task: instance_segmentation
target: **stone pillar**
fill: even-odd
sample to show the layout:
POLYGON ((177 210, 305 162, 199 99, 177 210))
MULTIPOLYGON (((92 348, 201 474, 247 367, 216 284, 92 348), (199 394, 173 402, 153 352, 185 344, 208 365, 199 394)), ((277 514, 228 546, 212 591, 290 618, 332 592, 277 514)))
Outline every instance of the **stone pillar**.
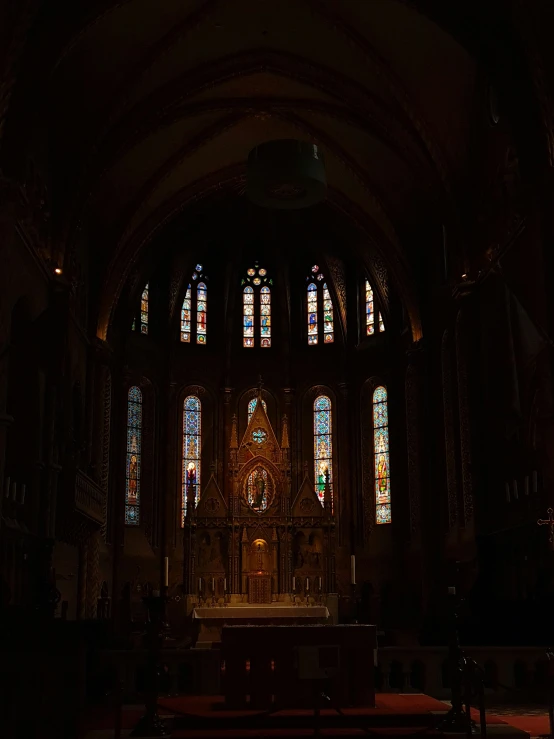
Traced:
POLYGON ((472 464, 469 392, 469 385, 468 368, 470 363, 469 352, 469 344, 466 326, 466 319, 463 307, 458 313, 456 324, 456 345, 459 413, 461 470, 463 497, 463 517, 464 523, 467 527, 473 520, 473 485, 471 468, 472 464))
POLYGON ((78 578, 77 611, 77 620, 86 619, 87 593, 88 547, 88 539, 79 545, 78 578))
POLYGON ((421 456, 422 438, 421 411, 422 393, 420 367, 421 359, 421 350, 408 352, 408 365, 406 370, 405 387, 407 438, 408 468, 409 502, 410 511, 409 532, 412 548, 418 548, 421 541, 421 456))
POLYGON ((90 536, 88 545, 87 568, 86 599, 86 617, 94 620, 97 616, 97 607, 100 589, 99 555, 101 532, 97 531, 90 536))

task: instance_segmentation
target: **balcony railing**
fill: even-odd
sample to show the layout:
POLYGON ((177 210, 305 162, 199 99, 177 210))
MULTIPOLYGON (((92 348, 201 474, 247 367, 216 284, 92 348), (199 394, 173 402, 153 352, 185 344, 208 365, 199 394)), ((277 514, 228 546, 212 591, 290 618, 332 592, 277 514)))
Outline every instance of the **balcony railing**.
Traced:
POLYGON ((80 513, 102 526, 104 524, 105 510, 105 494, 98 484, 81 471, 77 469, 75 477, 75 509, 80 513))

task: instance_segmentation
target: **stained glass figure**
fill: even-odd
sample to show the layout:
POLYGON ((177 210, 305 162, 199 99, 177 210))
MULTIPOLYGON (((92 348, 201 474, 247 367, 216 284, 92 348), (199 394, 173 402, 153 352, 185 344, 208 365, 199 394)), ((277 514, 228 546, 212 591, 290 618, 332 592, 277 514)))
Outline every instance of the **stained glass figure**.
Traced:
POLYGON ((380 311, 378 315, 379 327, 379 332, 384 332, 385 330, 385 328, 383 318, 381 313, 380 311))
POLYGON ((247 272, 248 276, 252 277, 256 274, 256 270, 252 268, 249 268, 247 272))
POLYGON ((203 270, 203 265, 201 264, 197 264, 195 268, 198 273, 201 273, 203 270))
POLYGON ((387 391, 385 387, 379 385, 373 393, 373 424, 374 446, 374 469, 376 516, 376 524, 382 524, 391 523, 391 497, 390 474, 389 443, 389 433, 387 391))
POLYGON ((259 269, 258 273, 261 277, 265 277, 267 274, 267 270, 262 268, 263 269, 259 269))
POLYGON ((314 475, 316 492, 322 504, 324 503, 324 497, 326 476, 328 475, 330 489, 332 496, 333 486, 332 447, 332 411, 331 400, 326 395, 319 395, 314 402, 314 475))
POLYGON ((316 274, 319 270, 319 266, 316 264, 317 265, 313 265, 311 269, 312 273, 316 274))
POLYGON ((307 291, 308 330, 308 345, 316 345, 318 342, 318 313, 317 286, 313 283, 309 283, 307 291))
POLYGON ((333 343, 334 339, 334 321, 332 300, 326 282, 323 285, 323 301, 324 323, 324 343, 333 343))
POLYGON ((198 283, 197 294, 197 344, 206 344, 207 334, 207 288, 204 282, 198 283))
POLYGON ((186 513, 187 499, 187 490, 189 485, 193 485, 194 500, 197 505, 200 496, 201 472, 201 402, 197 396, 191 395, 185 398, 183 406, 183 443, 182 466, 182 505, 181 526, 183 526, 186 513))
POLYGON ((260 344, 262 348, 267 348, 271 346, 271 292, 269 287, 262 287, 260 293, 260 333, 261 339, 260 344))
POLYGON ((243 347, 254 347, 254 290, 250 287, 246 287, 243 292, 243 347))
POLYGON ((190 342, 191 334, 191 286, 189 283, 182 306, 181 313, 181 342, 190 342))
POLYGON ((149 285, 147 282, 141 296, 140 321, 140 329, 142 334, 148 334, 148 318, 149 296, 149 285))
MULTIPOLYGON (((248 423, 250 423, 251 418, 254 412, 257 402, 257 398, 255 397, 250 400, 248 404, 248 423)), ((262 405, 266 413, 267 413, 267 406, 266 402, 262 399, 262 405)))
POLYGON ((247 499, 249 504, 253 510, 260 513, 267 509, 268 501, 268 491, 269 477, 267 471, 262 467, 256 467, 250 474, 247 479, 247 499))
POLYGON ((142 424, 142 393, 139 387, 133 385, 128 392, 127 421, 126 473, 125 516, 125 525, 140 525, 140 499, 142 424))
POLYGON ((365 299, 366 307, 366 335, 373 335, 375 331, 374 302, 373 290, 368 280, 366 278, 365 285, 366 295, 365 299))

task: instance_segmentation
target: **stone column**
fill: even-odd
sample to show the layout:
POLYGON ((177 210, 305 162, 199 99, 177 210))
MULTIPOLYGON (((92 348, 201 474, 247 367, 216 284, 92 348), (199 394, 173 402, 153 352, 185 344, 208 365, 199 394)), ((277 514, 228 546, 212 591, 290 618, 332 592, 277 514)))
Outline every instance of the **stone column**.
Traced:
POLYGON ((421 380, 421 369, 422 349, 408 352, 408 365, 406 370, 405 385, 406 417, 406 427, 408 465, 409 507, 410 507, 409 534, 412 548, 418 548, 421 541, 421 477, 422 473, 421 466, 422 431, 421 418, 422 391, 421 380))

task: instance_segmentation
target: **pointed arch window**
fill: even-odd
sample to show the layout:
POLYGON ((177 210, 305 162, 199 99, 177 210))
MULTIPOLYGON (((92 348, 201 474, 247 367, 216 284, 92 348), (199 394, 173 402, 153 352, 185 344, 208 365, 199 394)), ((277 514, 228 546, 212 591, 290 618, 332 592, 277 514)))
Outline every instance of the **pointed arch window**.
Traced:
POLYGON ((197 344, 206 344, 207 334, 207 288, 205 283, 201 282, 198 286, 197 291, 197 344))
POLYGON ((147 283, 144 288, 141 296, 140 315, 140 333, 147 335, 148 333, 149 311, 149 283, 147 283))
POLYGON ((208 285, 209 279, 205 273, 202 264, 197 264, 192 274, 191 283, 188 284, 181 308, 180 339, 181 343, 192 343, 194 340, 194 330, 196 333, 196 344, 203 345, 207 344, 207 321, 208 299, 208 285), (195 290, 191 287, 196 283, 198 283, 195 290), (193 321, 194 314, 196 314, 196 321, 193 321))
POLYGON ((191 335, 191 286, 189 283, 181 309, 181 342, 185 342, 190 343, 191 335))
MULTIPOLYGON (((249 424, 257 404, 257 397, 254 397, 249 401, 248 406, 248 422, 249 424)), ((262 405, 264 409, 264 410, 267 414, 267 406, 266 402, 262 398, 262 405)))
POLYGON ((325 344, 333 343, 335 338, 334 327, 334 314, 332 298, 323 274, 318 265, 313 265, 310 274, 307 278, 307 301, 306 305, 307 315, 307 326, 308 346, 314 346, 321 342, 325 344))
POLYGON ((125 524, 130 525, 140 525, 140 494, 141 472, 142 430, 142 393, 139 387, 133 386, 128 390, 127 415, 126 471, 125 514, 125 524))
POLYGON ((373 430, 374 452, 374 471, 376 515, 376 524, 384 524, 391 523, 391 494, 390 471, 389 438, 388 405, 387 389, 383 386, 379 386, 373 392, 373 430))
POLYGON ((269 349, 272 345, 272 317, 271 288, 273 281, 268 275, 268 271, 256 261, 252 267, 248 268, 245 276, 241 282, 243 298, 242 311, 243 320, 242 337, 242 343, 244 348, 253 348, 257 346, 269 349))
POLYGON ((321 395, 316 398, 313 405, 314 421, 314 475, 316 492, 323 506, 324 501, 325 485, 327 474, 331 491, 331 495, 333 495, 332 432, 332 406, 330 398, 325 395, 321 395))
POLYGON ((376 303, 373 289, 367 277, 365 280, 365 315, 366 335, 369 336, 373 335, 377 332, 382 333, 385 331, 385 327, 381 311, 376 311, 376 303))
POLYGON ((201 474, 201 433, 202 429, 201 420, 201 401, 196 395, 190 395, 185 398, 183 405, 183 442, 182 465, 182 493, 181 516, 181 526, 183 526, 186 513, 188 487, 192 486, 193 499, 197 505, 200 496, 201 474))

